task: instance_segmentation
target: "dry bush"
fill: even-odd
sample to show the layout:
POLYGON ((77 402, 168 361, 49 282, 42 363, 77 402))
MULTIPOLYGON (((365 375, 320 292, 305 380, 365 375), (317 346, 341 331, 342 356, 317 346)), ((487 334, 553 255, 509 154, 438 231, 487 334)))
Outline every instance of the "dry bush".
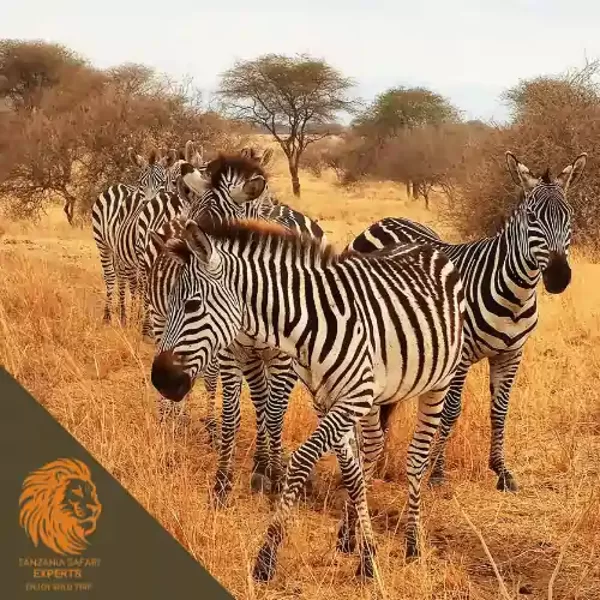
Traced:
POLYGON ((144 154, 157 147, 181 148, 188 138, 203 145, 208 153, 240 146, 246 139, 247 131, 239 125, 202 110, 198 94, 190 84, 173 82, 142 65, 127 64, 105 71, 96 70, 76 60, 65 51, 49 46, 45 55, 43 44, 30 49, 28 43, 4 44, 20 57, 18 65, 23 71, 25 80, 18 85, 15 61, 2 60, 2 44, 0 44, 0 74, 7 73, 0 95, 11 100, 10 109, 0 115, 0 196, 4 207, 14 216, 38 218, 52 202, 62 199, 69 222, 73 220, 75 204, 80 217, 87 217, 91 206, 98 194, 109 185, 119 182, 134 183, 136 172, 125 155, 129 146, 144 154), (30 81, 41 82, 34 95, 30 81), (26 62, 32 53, 39 59, 31 63, 26 62), (62 59, 63 69, 56 65, 62 59))
POLYGON ((349 185, 366 180, 389 181, 403 184, 406 188, 408 197, 416 198, 423 197, 429 209, 429 197, 432 189, 437 188, 444 192, 450 199, 454 199, 457 177, 461 173, 467 147, 487 134, 488 128, 479 124, 467 123, 449 123, 440 125, 425 125, 408 129, 402 129, 393 135, 384 138, 361 135, 351 132, 345 136, 343 144, 339 144, 333 149, 323 152, 319 156, 320 163, 334 169, 342 185, 349 185))
POLYGON ((329 137, 322 139, 307 147, 301 157, 299 166, 310 173, 317 178, 321 177, 324 170, 328 168, 333 168, 334 161, 332 159, 340 149, 343 142, 344 138, 338 135, 329 137))
POLYGON ((588 152, 588 163, 583 177, 577 187, 569 191, 568 198, 574 209, 573 242, 587 245, 596 248, 600 247, 598 232, 600 225, 600 204, 596 200, 600 191, 600 172, 598 168, 597 148, 600 140, 600 92, 596 80, 599 64, 593 63, 582 70, 552 78, 543 77, 524 82, 505 94, 512 106, 513 120, 509 126, 497 128, 467 149, 462 172, 459 176, 461 194, 445 214, 465 237, 492 235, 518 202, 515 187, 506 168, 505 153, 509 149, 535 173, 540 175, 549 167, 554 177, 582 152, 588 152))

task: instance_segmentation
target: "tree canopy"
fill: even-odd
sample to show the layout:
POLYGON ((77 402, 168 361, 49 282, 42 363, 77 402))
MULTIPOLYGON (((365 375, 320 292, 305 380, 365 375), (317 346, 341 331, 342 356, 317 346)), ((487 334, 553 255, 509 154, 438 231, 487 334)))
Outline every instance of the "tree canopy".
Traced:
POLYGON ((361 133, 382 138, 393 137, 403 130, 428 125, 436 125, 458 121, 460 117, 459 111, 445 98, 441 95, 428 89, 421 87, 410 88, 399 86, 390 89, 377 96, 370 106, 353 121, 353 127, 361 133))
POLYGON ((253 60, 236 62, 234 66, 222 75, 219 92, 225 111, 234 118, 243 120, 268 131, 280 145, 288 160, 294 195, 300 195, 300 185, 298 175, 298 166, 301 155, 309 144, 323 138, 336 130, 336 120, 341 112, 353 112, 357 106, 348 94, 354 83, 323 60, 306 55, 288 56, 276 54, 268 54, 253 60))

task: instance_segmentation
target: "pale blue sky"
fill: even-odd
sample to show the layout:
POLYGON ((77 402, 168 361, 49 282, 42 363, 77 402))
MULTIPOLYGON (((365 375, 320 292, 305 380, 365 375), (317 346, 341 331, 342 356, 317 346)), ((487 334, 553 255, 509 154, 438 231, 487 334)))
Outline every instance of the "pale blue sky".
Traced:
POLYGON ((142 62, 177 77, 189 74, 205 92, 215 88, 219 74, 237 59, 250 59, 267 52, 287 53, 306 52, 322 57, 358 81, 357 94, 367 99, 393 85, 425 85, 449 97, 470 118, 503 119, 507 114, 498 97, 502 90, 517 83, 520 78, 557 73, 583 64, 584 57, 600 57, 600 3, 581 0, 454 0, 432 0, 423 3, 386 0, 302 0, 297 3, 269 0, 190 1, 118 0, 53 0, 47 1, 17 0, 4 3, 0 17, 0 37, 43 39, 68 44, 101 68, 127 61, 142 62))

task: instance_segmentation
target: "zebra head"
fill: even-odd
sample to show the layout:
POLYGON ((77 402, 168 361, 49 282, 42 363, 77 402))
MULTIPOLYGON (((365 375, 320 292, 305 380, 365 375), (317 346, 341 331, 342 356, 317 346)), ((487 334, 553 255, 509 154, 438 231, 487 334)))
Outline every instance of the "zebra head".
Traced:
POLYGON ((176 402, 183 400, 192 387, 195 379, 203 374, 207 366, 217 357, 219 352, 229 346, 240 332, 242 325, 242 306, 236 291, 224 276, 223 257, 207 235, 191 220, 177 219, 169 224, 168 231, 161 236, 151 233, 155 242, 161 249, 163 261, 170 261, 176 265, 177 275, 170 293, 166 318, 152 367, 151 379, 154 386, 164 397, 176 402))
POLYGON ((270 192, 268 187, 267 176, 263 168, 270 158, 271 153, 262 156, 259 162, 251 152, 244 149, 240 153, 231 155, 220 154, 217 158, 207 163, 203 170, 195 168, 193 164, 186 162, 181 165, 181 182, 179 191, 195 208, 189 215, 193 218, 209 215, 217 220, 257 217, 272 207, 270 192))
POLYGON ((580 179, 587 161, 587 153, 582 153, 570 164, 566 166, 557 178, 552 178, 548 168, 541 178, 534 177, 529 169, 510 152, 506 152, 506 158, 509 171, 514 181, 523 191, 524 197, 517 211, 526 230, 525 242, 527 246, 524 250, 529 258, 541 272, 545 289, 552 294, 562 293, 571 281, 571 270, 568 260, 568 256, 571 239, 571 223, 572 209, 566 200, 567 190, 580 179))
POLYGON ((167 163, 169 159, 162 149, 157 153, 154 149, 151 151, 147 160, 134 152, 133 148, 129 148, 128 153, 129 157, 133 164, 140 169, 140 173, 137 184, 144 194, 147 199, 153 198, 161 187, 165 186, 167 179, 167 163))

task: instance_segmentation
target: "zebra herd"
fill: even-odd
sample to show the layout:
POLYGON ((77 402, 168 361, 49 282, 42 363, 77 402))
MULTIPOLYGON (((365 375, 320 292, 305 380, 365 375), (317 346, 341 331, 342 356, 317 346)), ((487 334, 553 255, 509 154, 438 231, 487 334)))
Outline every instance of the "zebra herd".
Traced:
POLYGON ((571 209, 566 199, 568 189, 581 177, 588 155, 582 154, 553 179, 548 170, 539 178, 507 151, 507 168, 524 195, 500 232, 493 237, 466 244, 448 244, 426 226, 392 216, 372 224, 338 254, 327 242, 318 223, 274 199, 265 169, 272 155, 248 149, 206 160, 190 141, 183 152, 153 153, 147 162, 129 152, 141 171, 137 186, 115 185, 99 196, 93 210, 93 228, 106 283, 105 320, 109 320, 114 283, 118 278, 121 319, 125 321, 125 285, 140 299, 144 333, 154 337, 156 348, 150 380, 166 401, 182 402, 198 377, 203 377, 211 398, 209 428, 215 434, 215 389, 220 373, 223 390, 219 459, 214 489, 217 506, 225 505, 231 488, 233 448, 240 423, 240 390, 245 377, 256 413, 257 436, 252 486, 269 486, 279 499, 254 566, 254 580, 269 581, 275 573, 277 556, 292 509, 318 459, 330 451, 336 455, 349 502, 338 530, 337 549, 353 553, 360 533, 358 574, 372 578, 376 550, 367 505, 366 489, 383 450, 391 413, 398 402, 418 397, 418 418, 407 456, 408 493, 407 558, 419 557, 420 492, 423 475, 432 461, 431 485, 444 481, 444 447, 460 411, 462 390, 470 366, 483 359, 490 361, 491 431, 490 467, 498 476, 498 490, 517 491, 517 482, 504 462, 504 429, 509 397, 526 342, 539 320, 536 287, 541 278, 548 293, 560 293, 569 285, 571 274, 568 259, 571 231, 571 209), (285 469, 282 458, 283 421, 292 389, 299 379, 310 391, 319 421, 316 430, 292 453, 285 469))

